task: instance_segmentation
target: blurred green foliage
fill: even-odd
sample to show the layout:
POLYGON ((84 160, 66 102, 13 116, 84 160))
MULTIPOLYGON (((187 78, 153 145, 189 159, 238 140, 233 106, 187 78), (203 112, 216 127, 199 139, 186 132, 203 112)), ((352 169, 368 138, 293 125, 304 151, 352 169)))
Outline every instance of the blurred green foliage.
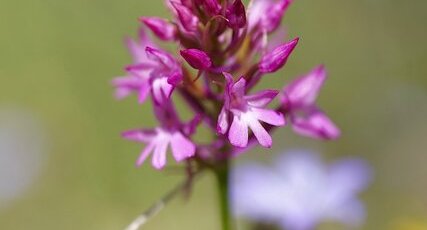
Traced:
MULTIPOLYGON (((138 26, 137 17, 144 15, 167 15, 161 1, 132 0, 116 1, 0 0, 0 106, 17 106, 29 109, 40 117, 47 128, 50 146, 48 163, 42 175, 25 195, 0 211, 0 229, 121 229, 152 202, 183 178, 174 171, 157 172, 147 164, 138 169, 134 167, 134 162, 142 146, 119 139, 119 132, 129 128, 155 125, 149 105, 138 105, 133 97, 119 103, 114 100, 109 82, 115 76, 123 74, 122 67, 131 60, 123 44, 124 35, 135 35, 138 26)), ((375 181, 363 197, 368 209, 367 222, 363 229, 392 229, 396 226, 410 226, 398 222, 425 219, 427 216, 427 150, 427 67, 427 13, 427 1, 369 0, 350 1, 336 0, 317 1, 311 0, 297 0, 284 18, 290 37, 301 36, 300 45, 282 72, 265 78, 264 86, 276 87, 320 63, 325 63, 329 71, 329 79, 320 97, 320 105, 342 128, 344 135, 339 141, 329 143, 310 140, 293 135, 289 128, 279 131, 275 136, 276 143, 272 151, 258 148, 238 159, 240 161, 250 159, 269 160, 272 155, 285 149, 302 147, 318 149, 329 158, 353 155, 368 159, 376 171, 375 181)), ((146 229, 219 229, 214 182, 210 175, 206 175, 196 185, 190 200, 178 199, 147 225, 146 229)), ((321 229, 335 229, 327 225, 321 229)))

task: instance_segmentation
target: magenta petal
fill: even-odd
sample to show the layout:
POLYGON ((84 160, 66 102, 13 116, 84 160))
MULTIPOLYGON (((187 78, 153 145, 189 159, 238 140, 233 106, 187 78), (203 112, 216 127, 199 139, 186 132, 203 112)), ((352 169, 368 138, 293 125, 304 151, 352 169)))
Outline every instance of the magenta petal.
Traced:
POLYGON ((162 78, 153 79, 155 80, 152 82, 152 92, 153 98, 156 103, 160 103, 165 100, 163 99, 169 98, 174 88, 174 87, 167 82, 167 78, 166 77, 162 77, 162 78))
POLYGON ((134 77, 130 76, 125 76, 127 77, 118 77, 113 79, 111 83, 116 88, 115 93, 115 98, 118 99, 122 99, 126 97, 131 94, 134 89, 133 85, 137 85, 135 81, 134 77))
POLYGON ((286 64, 288 58, 298 43, 299 39, 300 38, 297 38, 289 42, 279 46, 270 52, 263 56, 259 64, 259 70, 263 73, 271 73, 275 72, 281 68, 286 64))
POLYGON ((171 144, 172 153, 176 161, 178 162, 193 156, 195 153, 196 148, 194 144, 188 139, 181 134, 179 131, 172 135, 171 144))
POLYGON ((185 6, 186 6, 186 7, 191 9, 192 5, 193 7, 192 1, 194 0, 180 0, 181 4, 185 6))
POLYGON ((143 103, 146 99, 149 93, 151 88, 149 84, 148 83, 148 82, 140 86, 139 91, 138 97, 138 101, 139 103, 143 103))
POLYGON ((231 87, 234 82, 233 77, 230 73, 224 72, 223 71, 224 78, 225 76, 226 83, 227 85, 230 89, 231 91, 231 87))
POLYGON ((171 69, 177 65, 177 63, 175 59, 172 55, 167 52, 160 49, 153 48, 153 47, 148 46, 145 48, 147 55, 147 57, 151 60, 156 61, 162 64, 166 67, 172 68, 171 69))
POLYGON ((235 83, 234 84, 232 88, 232 92, 235 96, 241 98, 239 97, 244 97, 245 93, 246 81, 244 77, 242 77, 235 83))
POLYGON ((266 15, 266 19, 264 23, 265 28, 268 32, 272 32, 278 28, 282 20, 282 18, 288 7, 290 6, 291 0, 280 0, 280 2, 273 5, 269 10, 266 15))
POLYGON ((217 128, 217 132, 222 133, 220 134, 225 134, 227 131, 229 126, 228 117, 228 111, 223 107, 219 115, 218 119, 217 128))
POLYGON ((246 147, 248 143, 248 128, 247 124, 243 121, 241 117, 237 116, 234 116, 233 121, 230 128, 228 136, 231 144, 237 147, 246 147))
POLYGON ((174 1, 170 1, 172 5, 176 11, 178 17, 181 24, 184 29, 190 32, 194 32, 197 31, 198 28, 197 28, 199 21, 197 17, 190 11, 190 9, 178 2, 174 1))
POLYGON ((141 166, 146 159, 153 150, 155 146, 153 143, 149 143, 151 144, 147 145, 141 153, 137 160, 136 165, 137 167, 141 166))
POLYGON ((251 109, 254 115, 258 120, 262 121, 271 125, 277 126, 281 126, 285 125, 285 120, 283 114, 280 113, 273 110, 267 109, 257 108, 253 108, 251 109))
POLYGON ((145 52, 145 47, 141 46, 132 39, 131 38, 127 38, 125 40, 126 46, 127 46, 129 51, 132 56, 133 60, 134 63, 138 63, 143 62, 147 59, 145 52))
POLYGON ((226 84, 224 96, 225 101, 224 104, 227 108, 228 110, 230 100, 231 102, 232 92, 233 94, 232 90, 234 82, 233 77, 231 74, 224 72, 223 73, 223 74, 225 78, 226 84))
POLYGON ((260 145, 264 147, 269 148, 272 146, 272 139, 270 135, 259 122, 255 119, 254 119, 247 123, 254 134, 260 145))
POLYGON ((139 28, 139 36, 138 41, 134 41, 134 40, 130 38, 126 38, 125 42, 127 47, 133 58, 134 63, 143 63, 148 61, 145 51, 146 46, 156 47, 154 43, 149 39, 145 32, 143 28, 139 28))
POLYGON ((308 74, 299 78, 298 78, 291 83, 284 89, 284 93, 286 97, 285 99, 293 106, 300 107, 305 107, 314 105, 316 99, 323 84, 326 79, 326 71, 323 65, 321 65, 313 70, 308 74))
POLYGON ((134 76, 130 75, 132 76, 118 77, 114 79, 113 78, 112 85, 116 88, 115 97, 118 99, 122 99, 127 96, 133 92, 137 92, 141 90, 144 90, 144 87, 149 87, 147 81, 143 78, 136 76, 134 76))
POLYGON ((324 113, 319 110, 315 110, 309 114, 305 117, 292 116, 292 126, 295 132, 301 135, 310 137, 318 139, 323 139, 330 140, 337 139, 340 135, 340 130, 324 113))
POLYGON ((175 39, 176 31, 176 30, 175 26, 166 20, 162 18, 156 17, 144 17, 140 18, 141 23, 142 22, 159 38, 166 41, 173 40, 175 39))
POLYGON ((245 96, 245 98, 248 102, 249 105, 256 107, 264 107, 267 105, 278 95, 279 91, 275 90, 263 90, 251 95, 245 96))
POLYGON ((270 33, 274 31, 279 27, 283 17, 292 0, 252 0, 249 5, 248 16, 249 28, 252 29, 255 27, 265 30, 270 33))
POLYGON ((147 143, 151 141, 156 135, 156 131, 154 130, 148 129, 150 130, 143 130, 138 129, 134 130, 129 130, 122 133, 122 137, 128 140, 134 141, 147 143))
POLYGON ((221 6, 218 2, 218 0, 201 0, 201 3, 206 12, 207 12, 211 15, 215 15, 219 14, 221 10, 221 6))
POLYGON ((167 149, 169 142, 169 140, 158 140, 160 141, 156 141, 153 155, 152 160, 152 165, 157 169, 161 169, 165 166, 166 162, 166 155, 167 149))
POLYGON ((116 99, 120 100, 128 96, 132 93, 132 90, 128 88, 117 87, 115 91, 114 96, 116 99))

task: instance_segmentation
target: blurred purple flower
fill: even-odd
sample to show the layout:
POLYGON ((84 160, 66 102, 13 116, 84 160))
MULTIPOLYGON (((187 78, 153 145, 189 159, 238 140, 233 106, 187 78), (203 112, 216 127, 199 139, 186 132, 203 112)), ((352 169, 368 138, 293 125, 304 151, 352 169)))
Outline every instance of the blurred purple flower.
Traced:
POLYGON ((44 170, 47 162, 49 143, 49 139, 46 132, 46 127, 42 120, 38 119, 33 111, 21 108, 9 107, 2 105, 0 108, 0 211, 9 205, 11 201, 22 197, 30 188, 34 184, 38 181, 39 177, 44 170))
POLYGON ((339 160, 329 165, 324 164, 318 154, 305 151, 295 151, 279 156, 275 161, 274 168, 253 164, 243 165, 235 168, 231 179, 231 197, 234 211, 236 215, 262 222, 276 223, 285 229, 296 230, 307 230, 312 229, 322 221, 336 221, 351 227, 361 225, 365 217, 365 212, 363 204, 357 198, 358 193, 365 189, 370 182, 371 174, 370 167, 363 160, 352 158, 339 160))

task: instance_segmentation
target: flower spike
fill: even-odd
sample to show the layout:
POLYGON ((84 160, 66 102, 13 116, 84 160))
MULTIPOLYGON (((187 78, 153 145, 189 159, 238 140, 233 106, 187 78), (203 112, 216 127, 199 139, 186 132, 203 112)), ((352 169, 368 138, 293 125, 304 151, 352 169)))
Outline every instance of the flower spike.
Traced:
POLYGON ((264 75, 277 72, 285 65, 299 42, 299 37, 287 42, 285 29, 279 27, 285 14, 293 0, 250 0, 246 8, 242 0, 164 0, 172 15, 171 20, 158 17, 140 17, 139 21, 143 24, 139 31, 139 36, 137 40, 127 39, 126 43, 132 56, 132 62, 126 66, 124 76, 115 78, 112 82, 117 100, 136 93, 139 104, 151 100, 155 117, 160 125, 150 129, 133 129, 122 134, 124 138, 146 144, 136 165, 142 164, 151 154, 153 167, 160 169, 166 165, 166 159, 169 149, 176 161, 185 161, 187 167, 194 168, 216 167, 228 158, 235 156, 257 145, 269 148, 273 144, 272 134, 277 128, 285 125, 289 121, 293 130, 301 135, 324 140, 339 138, 340 130, 322 110, 318 108, 315 101, 326 78, 326 71, 322 65, 308 74, 298 78, 280 90, 264 89, 252 92, 264 75), (203 125, 213 134, 211 140, 202 144, 196 143, 194 133, 203 125), (178 98, 183 100, 189 111, 181 110, 192 118, 182 122, 173 105, 178 98), (279 105, 274 109, 269 106, 280 92, 279 105), (155 44, 168 41, 167 45, 155 44), (156 37, 155 42, 149 38, 156 37))

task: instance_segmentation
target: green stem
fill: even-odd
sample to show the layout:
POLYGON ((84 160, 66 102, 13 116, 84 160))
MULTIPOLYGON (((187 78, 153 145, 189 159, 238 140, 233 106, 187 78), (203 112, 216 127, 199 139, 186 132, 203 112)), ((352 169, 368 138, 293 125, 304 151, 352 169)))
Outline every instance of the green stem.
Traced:
POLYGON ((222 225, 222 230, 231 230, 231 223, 229 199, 229 163, 227 159, 222 165, 215 170, 215 172, 217 180, 220 205, 220 213, 222 225))

